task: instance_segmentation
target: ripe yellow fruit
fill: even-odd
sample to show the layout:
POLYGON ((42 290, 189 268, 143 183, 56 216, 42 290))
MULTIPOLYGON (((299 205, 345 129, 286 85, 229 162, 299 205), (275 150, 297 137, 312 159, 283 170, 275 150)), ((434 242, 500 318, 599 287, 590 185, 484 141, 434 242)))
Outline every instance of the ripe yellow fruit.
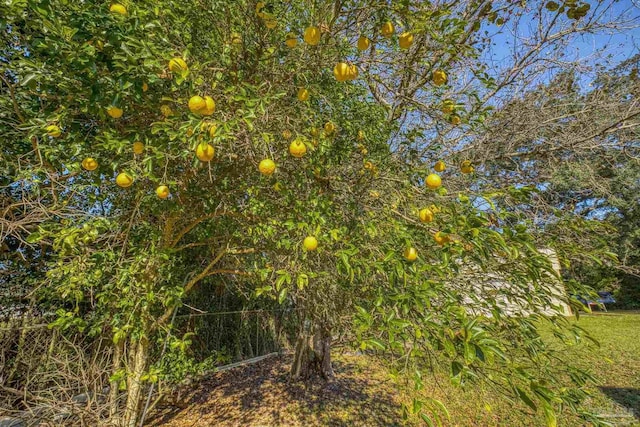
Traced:
POLYGON ((467 160, 463 161, 460 168, 462 173, 467 174, 471 173, 474 171, 474 167, 472 165, 470 160, 467 160))
POLYGON ((217 130, 217 125, 215 124, 211 124, 209 128, 209 134, 210 138, 214 138, 217 130))
POLYGON ((110 12, 124 16, 126 16, 128 12, 127 11, 126 7, 120 4, 116 3, 115 3, 110 6, 110 12))
POLYGON ((320 36, 321 36, 319 28, 314 26, 310 26, 305 29, 304 38, 305 43, 310 44, 308 45, 314 46, 318 44, 320 40, 320 36))
POLYGON ((133 179, 128 173, 124 172, 119 173, 116 178, 116 183, 119 187, 123 188, 127 188, 131 186, 133 182, 133 179))
POLYGON ((432 222, 434 218, 434 213, 428 208, 424 208, 419 211, 419 218, 421 222, 426 223, 432 222))
POLYGON ((442 161, 437 161, 434 166, 434 170, 437 172, 443 172, 446 168, 446 166, 444 162, 442 161))
POLYGON ((196 149, 196 156, 200 161, 204 162, 208 162, 212 160, 214 156, 215 151, 213 146, 209 144, 198 144, 197 148, 196 149))
POLYGON ((52 137, 54 138, 58 138, 62 133, 61 128, 56 125, 48 125, 45 129, 47 133, 47 135, 52 137))
POLYGON ((356 79, 358 77, 358 73, 359 73, 357 68, 356 65, 352 64, 350 64, 348 70, 348 77, 347 79, 351 81, 356 79))
POLYGON ((324 126, 324 130, 327 135, 330 135, 334 133, 336 129, 335 125, 331 122, 327 122, 324 126))
POLYGON ((90 157, 86 158, 82 161, 82 166, 85 170, 89 171, 93 171, 98 168, 98 164, 96 160, 90 157))
POLYGON ((165 199, 169 196, 170 192, 168 187, 165 185, 161 185, 156 188, 156 195, 161 199, 165 199))
POLYGON ((231 43, 234 44, 242 44, 242 38, 241 34, 236 32, 232 32, 231 35, 231 43))
POLYGON ((358 50, 363 51, 369 48, 371 42, 370 41, 368 38, 364 36, 360 36, 357 42, 357 46, 358 50))
POLYGON ((414 38, 413 34, 410 32, 405 32, 399 36, 399 45, 401 49, 408 49, 413 44, 414 38))
POLYGON ((304 143, 301 139, 297 138, 298 139, 293 140, 290 145, 289 147, 289 151, 291 155, 297 158, 299 158, 303 157, 306 153, 307 149, 305 144, 304 143))
POLYGON ((455 114, 452 114, 449 118, 449 123, 454 126, 456 126, 460 124, 461 123, 461 119, 459 115, 455 114))
POLYGON ((364 131, 360 130, 358 130, 357 136, 357 140, 359 141, 363 141, 365 139, 365 135, 364 131))
POLYGON ((283 138, 288 139, 290 139, 292 135, 291 131, 287 129, 284 129, 282 133, 283 138))
POLYGON ((370 170, 374 168, 374 166, 372 162, 368 161, 367 160, 364 164, 364 169, 370 170))
POLYGON ((433 72, 432 80, 433 82, 436 86, 440 86, 446 83, 447 81, 447 74, 442 70, 437 70, 433 72))
POLYGON ((308 236, 304 239, 303 244, 304 248, 308 251, 313 251, 317 249, 318 243, 317 239, 312 236, 308 236))
POLYGON ((381 33, 384 37, 389 38, 394 34, 395 30, 393 23, 390 21, 386 21, 383 25, 381 29, 381 33))
POLYGON ((123 116, 123 110, 118 107, 114 106, 109 106, 107 109, 107 114, 111 117, 117 119, 123 116))
POLYGON ((308 90, 305 88, 299 88, 298 92, 297 93, 297 98, 298 100, 303 102, 308 100, 309 96, 310 95, 308 90))
POLYGON ((445 234, 440 231, 439 231, 434 234, 434 239, 437 244, 442 246, 443 245, 449 242, 449 237, 445 234))
POLYGON ((147 92, 149 88, 148 84, 145 81, 142 85, 142 90, 143 92, 147 92))
POLYGON ((276 166, 273 160, 269 159, 263 159, 259 164, 258 168, 260 172, 261 173, 266 176, 268 176, 272 175, 275 170, 276 166))
POLYGON ((145 147, 143 143, 139 141, 135 141, 133 145, 133 150, 134 154, 138 155, 143 153, 145 147))
POLYGON ((448 99, 443 102, 441 110, 444 114, 452 114, 455 109, 455 103, 451 100, 448 99))
POLYGON ((264 15, 263 11, 261 10, 265 7, 265 3, 261 1, 257 3, 255 9, 257 15, 262 18, 264 15))
POLYGON ((342 82, 346 81, 350 76, 349 71, 349 66, 347 63, 341 62, 337 64, 336 65, 333 70, 333 73, 337 81, 342 82))
POLYGON ((440 176, 436 174, 429 174, 426 179, 426 185, 431 189, 436 189, 441 186, 442 182, 440 176))
POLYGON ((407 247, 404 252, 404 258, 408 261, 412 262, 416 260, 418 256, 417 251, 415 248, 411 247, 407 247))
POLYGON ((272 17, 266 16, 268 17, 264 18, 264 22, 267 28, 269 29, 273 29, 277 27, 278 23, 276 19, 272 17))
POLYGON ((204 97, 205 103, 205 107, 201 112, 201 114, 206 115, 211 115, 214 113, 215 109, 215 101, 210 96, 206 96, 204 97))
POLYGON ((294 48, 296 47, 298 42, 297 39, 296 35, 294 33, 290 32, 291 33, 288 33, 286 37, 285 44, 290 48, 294 48))
POLYGON ((175 57, 169 61, 169 70, 174 73, 180 73, 189 69, 186 63, 183 59, 179 57, 175 57))
POLYGON ((199 114, 200 112, 205 110, 207 105, 205 99, 201 97, 196 95, 191 97, 188 102, 188 106, 190 111, 195 114, 199 114))
POLYGON ((160 107, 160 110, 163 116, 168 117, 173 114, 171 107, 165 104, 160 107))

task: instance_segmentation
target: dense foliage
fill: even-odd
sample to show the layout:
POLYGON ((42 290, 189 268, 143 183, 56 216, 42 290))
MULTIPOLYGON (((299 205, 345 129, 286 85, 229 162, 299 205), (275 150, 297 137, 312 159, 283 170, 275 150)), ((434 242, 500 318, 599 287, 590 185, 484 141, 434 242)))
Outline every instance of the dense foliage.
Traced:
MULTIPOLYGON (((292 377, 333 376, 329 355, 332 336, 345 334, 348 344, 383 355, 420 389, 432 363, 446 364, 456 384, 488 383, 543 415, 554 426, 558 410, 579 408, 589 374, 568 365, 549 364, 562 354, 539 337, 542 324, 567 342, 583 334, 564 320, 559 305, 571 302, 558 290, 557 274, 541 248, 554 243, 532 232, 537 228, 525 206, 537 197, 539 181, 487 186, 501 164, 468 154, 494 124, 492 98, 519 81, 539 48, 502 75, 490 75, 484 54, 491 32, 509 20, 536 19, 559 35, 540 42, 550 47, 580 33, 607 27, 600 6, 591 10, 586 2, 566 1, 560 8, 542 2, 531 8, 511 2, 474 2, 282 1, 265 2, 212 0, 205 2, 125 2, 13 1, 2 9, 2 93, 0 97, 3 183, 5 243, 15 249, 7 262, 17 269, 23 256, 41 263, 26 285, 38 303, 57 311, 54 326, 112 340, 110 376, 113 415, 130 427, 136 424, 142 392, 149 383, 177 375, 155 345, 185 302, 210 311, 207 288, 219 287, 246 306, 291 309, 286 321, 295 329, 292 377)), ((447 411, 441 401, 416 399, 405 413, 439 422, 447 411)), ((191 337, 173 341, 171 348, 187 352, 191 337)))

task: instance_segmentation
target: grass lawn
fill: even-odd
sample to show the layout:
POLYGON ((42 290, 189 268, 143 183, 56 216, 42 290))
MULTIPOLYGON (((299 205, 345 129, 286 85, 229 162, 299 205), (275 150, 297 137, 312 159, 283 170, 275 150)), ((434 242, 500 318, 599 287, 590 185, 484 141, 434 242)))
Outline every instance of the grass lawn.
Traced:
MULTIPOLYGON (((335 358, 336 380, 328 384, 287 383, 288 357, 273 358, 251 365, 214 374, 201 381, 175 393, 165 406, 156 411, 148 424, 155 426, 245 426, 249 427, 292 426, 401 426, 400 403, 409 397, 398 391, 383 365, 368 357, 343 354, 337 354, 335 358)), ((640 313, 623 312, 581 316, 579 322, 601 344, 599 348, 592 346, 571 349, 571 354, 581 365, 590 367, 599 381, 599 385, 592 388, 592 396, 586 403, 589 409, 603 416, 615 426, 640 426, 640 313)), ((426 387, 425 394, 444 402, 452 416, 446 425, 453 426, 545 426, 543 414, 528 414, 525 407, 515 406, 505 399, 482 389, 463 391, 450 385, 445 376, 436 376, 426 387)), ((578 419, 560 417, 559 426, 580 426, 585 425, 578 419)), ((412 422, 408 425, 420 425, 412 422)))

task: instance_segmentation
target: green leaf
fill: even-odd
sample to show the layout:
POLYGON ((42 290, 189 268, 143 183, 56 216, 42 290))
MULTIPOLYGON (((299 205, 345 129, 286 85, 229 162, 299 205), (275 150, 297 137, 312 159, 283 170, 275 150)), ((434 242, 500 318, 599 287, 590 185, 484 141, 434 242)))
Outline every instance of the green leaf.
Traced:
POLYGON ((547 427, 557 427, 557 419, 554 411, 552 407, 547 405, 546 404, 543 408, 547 425, 547 427))
POLYGON ((537 407, 531 398, 529 397, 525 391, 520 388, 520 387, 516 386, 516 392, 519 398, 528 406, 534 411, 537 411, 537 407))
POLYGON ((283 288, 280 292, 278 297, 278 301, 281 305, 284 302, 288 294, 288 288, 283 288))
POLYGON ((430 417, 426 414, 425 413, 421 413, 420 416, 423 421, 429 426, 432 427, 434 426, 433 422, 430 417))
POLYGON ((33 244, 41 240, 44 236, 39 232, 33 232, 35 233, 31 233, 26 239, 27 243, 33 244))

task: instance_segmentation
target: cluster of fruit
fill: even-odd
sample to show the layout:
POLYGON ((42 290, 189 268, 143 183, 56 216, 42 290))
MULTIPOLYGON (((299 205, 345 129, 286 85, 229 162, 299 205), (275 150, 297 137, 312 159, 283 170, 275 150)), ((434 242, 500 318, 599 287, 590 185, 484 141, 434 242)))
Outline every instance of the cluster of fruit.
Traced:
MULTIPOLYGON (((215 102, 212 97, 196 95, 189 98, 188 107, 191 113, 200 116, 211 116, 215 111, 215 102)), ((337 81, 342 82, 357 79, 359 69, 353 64, 339 62, 334 68, 333 72, 337 81)), ((215 150, 211 144, 201 142, 196 149, 196 157, 202 162, 209 162, 214 158, 215 150)), ((190 70, 185 60, 177 56, 168 62, 169 71, 176 75, 184 75, 190 70)), ((303 138, 299 137, 290 142, 289 152, 293 157, 300 158, 306 154, 307 147, 303 138)), ((304 42, 311 46, 317 45, 322 37, 319 27, 311 26, 304 31, 304 42)), ((450 100, 445 100, 440 111, 451 116, 449 120, 454 125, 460 124, 460 118, 455 112, 455 103, 450 100)), ((277 22, 273 16, 263 11, 264 3, 260 1, 256 7, 256 12, 269 28, 275 28, 277 22)), ((272 159, 267 158, 260 161, 258 169, 263 176, 270 176, 275 172, 276 164, 272 159)), ((432 222, 438 210, 433 206, 419 211, 419 220, 424 223, 432 222)), ((116 184, 122 188, 129 188, 133 183, 133 177, 125 171, 116 176, 116 184)), ((442 185, 441 177, 435 173, 430 173, 425 180, 426 187, 435 190, 442 185)), ((401 49, 409 49, 415 39, 411 32, 405 32, 399 36, 399 45, 401 49)), ((432 75, 432 83, 437 86, 447 83, 447 74, 442 70, 435 70, 432 75)), ((396 32, 392 22, 388 21, 383 24, 380 31, 383 37, 390 38, 396 32)), ((89 172, 98 169, 98 163, 94 158, 88 157, 82 161, 82 167, 89 172)), ((306 250, 313 251, 318 247, 317 239, 311 235, 304 239, 303 245, 306 250)), ((122 117, 124 110, 114 105, 107 107, 107 113, 111 118, 118 119, 122 117)), ((50 137, 59 138, 63 131, 56 125, 49 125, 44 129, 50 137)), ((358 50, 363 51, 371 48, 371 40, 361 35, 357 42, 358 50)), ((129 13, 123 5, 115 3, 110 6, 111 13, 125 16, 129 13)), ((169 188, 163 184, 156 187, 156 194, 161 199, 166 199, 170 194, 169 188)), ((310 94, 308 88, 298 88, 297 97, 303 103, 309 99, 310 94)), ((417 260, 417 250, 410 246, 403 254, 408 261, 417 260)), ((298 45, 295 33, 288 33, 285 43, 288 47, 293 48, 298 45)), ((448 242, 449 237, 438 231, 433 237, 440 246, 448 242)), ((133 153, 138 156, 144 152, 146 146, 138 141, 133 144, 133 153)), ((461 165, 461 171, 466 174, 474 172, 470 160, 465 160, 461 165)), ((336 128, 332 122, 327 122, 324 126, 325 135, 330 136, 335 134, 336 128)), ((444 162, 438 161, 434 166, 435 172, 442 172, 446 169, 444 162)), ((213 138, 217 126, 206 123, 202 124, 208 126, 209 134, 213 138)), ((163 105, 162 113, 166 117, 172 114, 170 108, 163 105)), ((365 169, 374 170, 375 166, 369 160, 365 164, 365 169)), ((358 142, 365 140, 364 132, 360 130, 357 137, 358 142)), ((291 131, 285 130, 282 135, 288 140, 291 136, 291 131)), ((236 43, 241 43, 241 38, 238 34, 234 39, 236 43)), ((318 134, 316 129, 312 129, 312 134, 315 138, 318 134)), ((366 154, 366 148, 361 145, 361 153, 366 154)), ((149 88, 145 83, 143 88, 144 92, 149 88)))

